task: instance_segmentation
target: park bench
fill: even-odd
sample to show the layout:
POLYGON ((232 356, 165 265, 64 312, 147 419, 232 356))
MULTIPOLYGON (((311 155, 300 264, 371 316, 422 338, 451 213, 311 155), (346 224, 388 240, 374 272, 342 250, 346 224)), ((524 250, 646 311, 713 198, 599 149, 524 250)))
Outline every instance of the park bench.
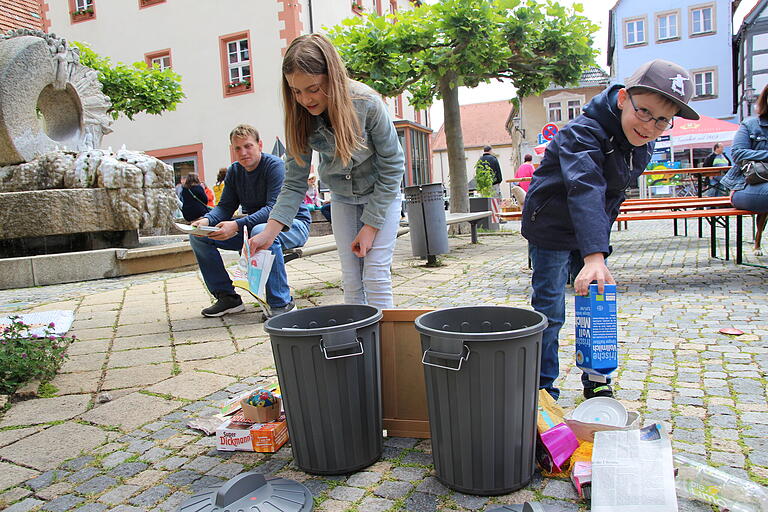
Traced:
POLYGON ((725 260, 729 260, 730 228, 729 217, 737 216, 736 229, 736 264, 742 264, 743 259, 742 243, 743 239, 742 216, 753 216, 756 212, 725 207, 727 208, 706 208, 702 209, 622 212, 617 218, 617 222, 622 222, 646 220, 683 219, 694 218, 707 220, 710 225, 710 249, 712 258, 717 258, 717 227, 723 227, 725 235, 725 260))

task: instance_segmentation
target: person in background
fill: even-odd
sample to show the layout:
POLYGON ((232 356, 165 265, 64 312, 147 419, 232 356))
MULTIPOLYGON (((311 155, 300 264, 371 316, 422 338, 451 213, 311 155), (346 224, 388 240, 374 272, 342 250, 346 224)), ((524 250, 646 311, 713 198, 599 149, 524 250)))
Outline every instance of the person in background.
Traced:
MULTIPOLYGON (((533 176, 523 209, 522 234, 529 242, 529 255, 532 266, 532 307, 547 317, 548 325, 542 335, 542 350, 539 386, 557 400, 561 391, 554 384, 559 375, 558 336, 566 317, 565 288, 569 273, 575 274, 574 290, 577 295, 588 295, 590 283, 597 282, 598 293, 604 293, 604 285, 616 283, 605 262, 612 250, 610 243, 611 227, 618 215, 628 185, 635 182, 645 169, 652 155, 656 138, 673 126, 673 116, 696 120, 700 117, 688 104, 694 89, 690 73, 677 64, 658 59, 641 65, 627 80, 625 85, 614 84, 593 98, 583 109, 583 113, 562 128, 548 145, 543 159, 533 176)), ((584 397, 613 396, 610 379, 605 384, 592 382, 584 372, 581 377, 584 397)))
POLYGON ((304 204, 308 206, 311 209, 316 209, 322 207, 322 203, 317 185, 317 176, 314 174, 310 174, 307 180, 307 190, 304 199, 304 204))
POLYGON ((212 190, 207 186, 205 182, 201 182, 201 185, 204 189, 206 196, 207 200, 207 204, 211 209, 214 205, 214 194, 212 190))
POLYGON ((184 219, 191 222, 201 218, 209 211, 207 204, 207 198, 204 189, 199 180, 198 175, 194 173, 188 174, 183 183, 180 198, 182 203, 181 210, 184 219))
MULTIPOLYGON (((533 156, 527 153, 524 157, 524 162, 518 168, 515 173, 514 178, 532 177, 535 169, 532 163, 533 156)), ((522 181, 517 184, 527 193, 530 186, 530 181, 522 181)))
MULTIPOLYGON (((706 158, 703 163, 703 167, 731 167, 732 164, 730 159, 723 152, 724 149, 722 143, 716 143, 713 148, 713 151, 706 158)), ((712 176, 708 178, 708 185, 709 187, 706 191, 705 195, 709 197, 723 196, 727 195, 727 190, 726 188, 719 186, 723 176, 712 176)))
MULTIPOLYGON (((231 131, 229 139, 238 160, 231 165, 226 174, 224 190, 218 205, 201 219, 191 223, 195 226, 215 226, 220 229, 205 236, 190 236, 190 244, 194 253, 207 288, 216 299, 216 303, 200 311, 203 316, 216 317, 245 310, 242 299, 234 290, 233 284, 224 265, 219 249, 241 251, 244 243, 244 231, 253 236, 264 229, 284 179, 284 164, 281 158, 262 152, 262 142, 256 129, 250 125, 240 124, 231 131), (239 205, 245 216, 236 219, 232 218, 239 205)), ((289 249, 303 246, 307 241, 311 219, 309 212, 304 206, 300 206, 284 230, 262 249, 270 249, 275 257, 266 285, 266 300, 270 310, 266 316, 276 316, 292 310, 295 306, 289 287, 283 254, 283 248, 289 249)))
POLYGON ((501 197, 500 185, 503 179, 502 172, 497 158, 492 153, 492 148, 489 144, 483 147, 483 154, 479 159, 479 161, 485 161, 490 167, 494 175, 493 182, 493 188, 495 193, 495 197, 501 197))
POLYGON ((219 203, 224 187, 225 178, 227 173, 227 169, 228 168, 224 167, 219 169, 217 176, 216 182, 213 188, 214 196, 214 203, 215 205, 219 203))
POLYGON ((736 208, 758 212, 756 220, 756 228, 753 249, 756 255, 762 255, 761 240, 768 218, 768 182, 748 184, 743 174, 741 164, 745 161, 754 161, 768 163, 768 86, 765 86, 758 98, 756 108, 758 116, 743 120, 733 140, 731 151, 735 164, 721 180, 720 185, 732 190, 731 197, 731 203, 736 208))
POLYGON ((400 216, 399 189, 405 170, 405 160, 392 119, 379 94, 369 87, 348 78, 344 63, 328 38, 317 33, 300 36, 292 41, 284 55, 282 85, 287 143, 286 179, 265 230, 249 240, 253 251, 268 246, 288 223, 305 196, 312 152, 318 152, 320 159, 318 170, 320 179, 331 191, 332 211, 332 227, 340 258, 345 302, 349 304, 367 304, 380 308, 393 308, 392 280, 390 271, 400 216))

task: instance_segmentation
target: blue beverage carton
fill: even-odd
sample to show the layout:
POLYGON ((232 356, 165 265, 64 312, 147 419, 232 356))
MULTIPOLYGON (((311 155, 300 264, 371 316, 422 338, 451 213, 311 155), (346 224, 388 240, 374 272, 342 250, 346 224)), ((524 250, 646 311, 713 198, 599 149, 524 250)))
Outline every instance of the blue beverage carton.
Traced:
POLYGON ((598 294, 598 284, 590 284, 589 289, 589 296, 575 296, 576 354, 576 362, 578 367, 588 374, 590 380, 596 382, 606 382, 606 377, 618 367, 616 286, 611 284, 604 284, 604 294, 598 294))

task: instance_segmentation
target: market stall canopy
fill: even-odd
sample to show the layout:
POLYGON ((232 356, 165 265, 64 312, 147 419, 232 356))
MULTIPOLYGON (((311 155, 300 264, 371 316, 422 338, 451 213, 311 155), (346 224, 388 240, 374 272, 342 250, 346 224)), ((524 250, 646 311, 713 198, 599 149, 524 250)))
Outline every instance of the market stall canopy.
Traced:
POLYGON ((706 116, 701 116, 700 120, 689 120, 676 118, 673 128, 664 132, 662 136, 670 136, 670 141, 657 142, 656 149, 660 149, 671 146, 677 150, 701 147, 710 147, 718 142, 729 145, 740 125, 706 116))

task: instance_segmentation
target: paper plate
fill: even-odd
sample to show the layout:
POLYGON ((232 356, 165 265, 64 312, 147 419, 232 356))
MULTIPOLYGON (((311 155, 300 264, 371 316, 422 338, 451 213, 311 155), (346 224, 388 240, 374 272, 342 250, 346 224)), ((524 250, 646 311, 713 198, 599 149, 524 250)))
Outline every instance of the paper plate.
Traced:
POLYGON ((584 401, 576 408, 572 414, 572 419, 585 423, 593 423, 611 426, 622 427, 626 425, 628 415, 625 407, 615 399, 607 397, 596 397, 584 401))

